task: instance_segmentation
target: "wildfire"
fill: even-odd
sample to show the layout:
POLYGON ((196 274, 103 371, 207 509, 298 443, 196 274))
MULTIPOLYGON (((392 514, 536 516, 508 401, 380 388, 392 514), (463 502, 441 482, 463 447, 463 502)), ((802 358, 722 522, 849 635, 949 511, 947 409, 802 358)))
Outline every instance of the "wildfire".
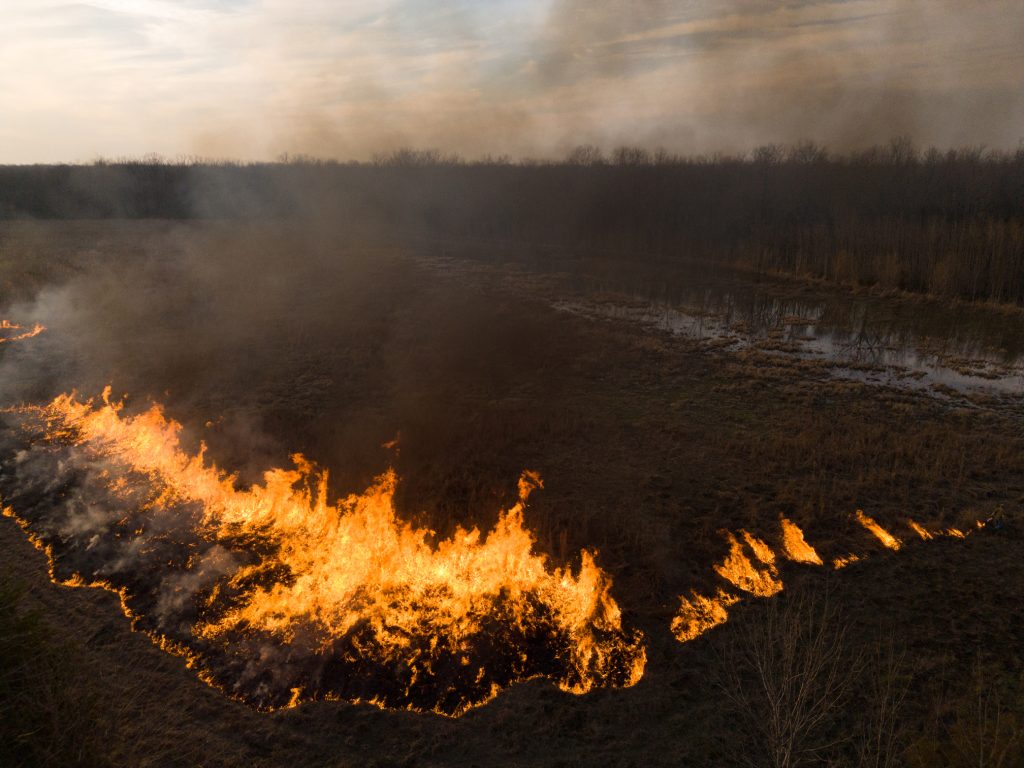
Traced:
POLYGON ((781 522, 784 552, 787 558, 795 562, 817 565, 823 565, 822 559, 813 547, 806 542, 803 532, 798 526, 786 518, 782 518, 781 522))
MULTIPOLYGON (((530 493, 543 486, 537 473, 522 473, 517 501, 488 532, 459 529, 446 541, 398 519, 393 503, 397 477, 390 469, 364 492, 333 502, 328 499, 328 476, 300 455, 293 456, 294 469, 271 469, 253 488, 240 489, 236 478, 179 444, 180 427, 157 404, 139 415, 124 415, 122 404, 110 401, 108 387, 100 404, 63 394, 45 406, 18 408, 29 445, 0 466, 5 509, 50 558, 52 578, 66 585, 104 587, 118 593, 125 613, 164 649, 185 656, 204 681, 261 708, 289 707, 310 699, 338 699, 456 716, 488 701, 509 685, 534 677, 548 677, 564 690, 579 694, 604 686, 632 686, 643 676, 646 660, 641 632, 624 629, 608 576, 584 550, 577 569, 550 566, 523 521, 530 493)), ((820 567, 825 562, 797 524, 780 517, 780 533, 767 541, 744 530, 724 533, 728 552, 713 568, 720 586, 682 597, 670 629, 681 643, 728 621, 729 610, 746 596, 770 598, 784 589, 779 559, 820 567)), ((901 550, 901 541, 858 508, 852 517, 891 551, 901 550)), ((910 519, 906 525, 922 540, 965 536, 975 529, 929 529, 910 519)), ((865 557, 853 552, 829 562, 837 570, 865 557)), ((3 320, 0 330, 19 330, 3 320)))
MULTIPOLYGON (((769 598, 780 592, 784 586, 776 565, 777 555, 767 543, 744 530, 740 530, 738 536, 730 531, 725 534, 730 549, 723 561, 713 566, 715 573, 735 589, 754 597, 769 598)), ((689 596, 680 598, 680 606, 670 625, 673 634, 681 642, 687 642, 728 621, 729 609, 741 600, 741 596, 725 588, 719 588, 712 597, 691 592, 689 596)), ((822 566, 824 562, 816 550, 806 540, 802 529, 790 520, 781 517, 781 554, 791 561, 807 565, 822 566)), ((887 549, 899 551, 903 543, 860 510, 855 510, 854 519, 877 538, 887 549)), ((907 520, 908 527, 924 541, 941 536, 965 539, 966 533, 958 529, 952 528, 937 532, 928 530, 914 520, 907 520)), ((832 559, 831 566, 835 571, 862 560, 862 555, 852 553, 832 559)), ((979 522, 975 529, 981 529, 985 525, 979 522)))
POLYGON ((874 536, 887 548, 897 551, 901 548, 902 542, 880 526, 871 518, 864 514, 862 510, 858 509, 855 513, 856 520, 867 530, 874 536))
MULTIPOLYGON (((724 560, 714 566, 715 572, 733 587, 747 593, 760 597, 769 597, 780 592, 784 585, 778 575, 775 554, 768 544, 742 529, 739 538, 731 532, 726 533, 729 551, 724 560)), ((680 607, 671 623, 671 631, 682 643, 694 639, 710 629, 728 621, 728 608, 739 601, 741 597, 720 588, 713 596, 706 596, 693 592, 680 600, 680 607)))
POLYGON ((845 556, 838 557, 833 560, 832 565, 834 569, 838 570, 846 567, 861 560, 860 556, 854 553, 852 553, 845 556))
POLYGON ((930 540, 934 538, 934 535, 912 519, 907 521, 909 527, 923 540, 930 540))
POLYGON ((731 533, 726 534, 730 547, 729 553, 723 562, 714 566, 715 571, 724 579, 743 591, 759 597, 769 597, 781 591, 783 585, 777 574, 774 554, 765 543, 745 531, 741 531, 741 536, 760 564, 756 564, 745 554, 742 543, 731 533))
POLYGON ((671 623, 671 631, 680 642, 686 642, 696 638, 718 625, 725 623, 728 619, 728 608, 740 600, 738 596, 719 590, 714 597, 705 597, 693 592, 689 598, 682 598, 680 608, 671 623))
MULTIPOLYGON (((550 567, 523 523, 523 513, 530 493, 543 485, 536 473, 524 472, 519 482, 519 500, 488 533, 460 529, 449 539, 432 544, 433 533, 397 519, 393 499, 397 478, 390 470, 365 492, 331 503, 327 496, 327 476, 300 455, 293 456, 295 468, 268 470, 262 483, 241 491, 234 477, 179 446, 179 426, 155 406, 140 415, 126 416, 106 391, 101 405, 64 394, 45 407, 23 409, 23 414, 44 425, 45 445, 84 452, 91 474, 124 509, 103 516, 89 498, 67 507, 46 544, 70 549, 61 553, 62 566, 79 565, 72 578, 120 590, 126 608, 163 646, 187 654, 204 679, 262 708, 280 707, 315 698, 333 698, 456 715, 485 702, 512 683, 537 676, 551 677, 562 689, 580 694, 600 686, 633 686, 644 673, 645 655, 640 632, 624 630, 608 576, 584 550, 578 570, 550 567), (136 583, 141 569, 125 564, 132 555, 159 561, 164 572, 156 588, 136 583)), ((46 525, 23 517, 24 526, 45 541, 46 525)))
POLYGON ((34 324, 31 328, 26 328, 19 324, 13 323, 5 319, 0 319, 0 332, 15 332, 14 335, 6 335, 6 333, 0 333, 0 344, 16 342, 37 336, 46 330, 44 326, 38 323, 34 324))

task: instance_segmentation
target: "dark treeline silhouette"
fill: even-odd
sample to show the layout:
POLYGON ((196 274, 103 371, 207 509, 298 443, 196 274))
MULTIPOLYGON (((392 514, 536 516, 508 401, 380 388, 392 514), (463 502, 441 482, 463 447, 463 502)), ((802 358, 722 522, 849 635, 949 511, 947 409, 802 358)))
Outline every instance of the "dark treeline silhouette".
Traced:
POLYGON ((623 146, 607 156, 594 146, 577 147, 561 162, 511 161, 503 157, 470 162, 434 151, 401 150, 368 163, 341 163, 298 157, 274 163, 242 164, 156 160, 101 161, 90 165, 0 166, 0 218, 173 218, 326 217, 352 234, 376 237, 466 239, 511 246, 537 246, 638 259, 708 259, 764 271, 777 271, 842 283, 999 302, 1024 303, 1024 147, 1014 152, 987 151, 982 148, 917 151, 908 140, 898 139, 885 146, 837 156, 810 142, 788 147, 764 146, 745 156, 682 157, 623 146))

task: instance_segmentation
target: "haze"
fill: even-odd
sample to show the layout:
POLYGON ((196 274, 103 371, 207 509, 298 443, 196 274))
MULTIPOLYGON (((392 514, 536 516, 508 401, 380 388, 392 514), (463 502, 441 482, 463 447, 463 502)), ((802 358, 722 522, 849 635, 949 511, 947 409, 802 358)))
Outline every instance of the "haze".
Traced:
POLYGON ((596 0, 466 0, 438 4, 421 0, 302 0, 97 0, 87 3, 5 0, 0 45, 0 163, 69 162, 150 154, 258 160, 299 153, 342 159, 364 159, 405 146, 481 155, 556 157, 582 142, 607 147, 627 143, 685 153, 746 150, 757 144, 812 139, 841 150, 908 135, 920 144, 1015 147, 1024 135, 1024 6, 1017 0, 980 1, 848 0, 779 3, 646 0, 626 4, 596 0))

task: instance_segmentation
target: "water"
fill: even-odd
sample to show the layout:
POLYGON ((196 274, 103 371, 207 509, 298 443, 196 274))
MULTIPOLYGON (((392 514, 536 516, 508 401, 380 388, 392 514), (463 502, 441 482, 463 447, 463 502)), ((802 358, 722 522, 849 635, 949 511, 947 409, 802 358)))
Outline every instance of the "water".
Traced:
POLYGON ((750 348, 766 354, 825 362, 831 375, 909 388, 965 394, 979 392, 1015 396, 1024 395, 1024 313, 982 306, 917 299, 868 296, 724 269, 690 265, 640 266, 619 261, 532 259, 527 266, 552 278, 556 290, 549 303, 558 310, 594 318, 629 322, 700 342, 709 348, 738 351, 750 348))

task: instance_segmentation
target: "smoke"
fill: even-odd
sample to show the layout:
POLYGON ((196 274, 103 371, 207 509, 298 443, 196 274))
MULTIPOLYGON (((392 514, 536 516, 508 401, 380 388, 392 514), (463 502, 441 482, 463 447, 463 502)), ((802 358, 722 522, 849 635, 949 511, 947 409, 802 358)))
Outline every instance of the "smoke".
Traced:
MULTIPOLYGON (((484 19, 463 7, 425 14, 424 28, 396 25, 394 14, 385 14, 352 36, 358 43, 359 78, 339 82, 337 71, 346 68, 344 49, 309 87, 289 92, 278 112, 295 118, 277 122, 267 145, 273 150, 359 158, 405 146, 434 147, 471 156, 496 154, 559 156, 578 144, 659 146, 680 153, 743 151, 760 144, 816 140, 840 151, 883 143, 895 136, 908 136, 920 145, 986 144, 1009 149, 1021 141, 1024 110, 1024 56, 1015 40, 1024 18, 1019 4, 1006 1, 925 3, 918 0, 811 0, 781 4, 754 1, 673 3, 662 0, 643 0, 625 5, 604 0, 556 0, 541 18, 517 16, 500 3, 484 19), (365 41, 384 40, 390 57, 365 57, 365 41)), ((307 37, 292 35, 283 46, 311 44, 307 37)))
POLYGON ((294 440, 323 415, 323 404, 335 401, 343 412, 349 404, 344 392, 363 371, 371 370, 373 324, 384 322, 410 278, 394 275, 394 290, 376 301, 368 285, 394 267, 384 258, 377 264, 332 245, 313 225, 277 229, 272 225, 180 225, 125 222, 91 232, 73 224, 29 235, 40 240, 10 248, 23 261, 36 248, 46 254, 51 275, 35 297, 4 305, 4 315, 26 325, 45 317, 46 332, 29 341, 6 345, 0 358, 0 397, 5 405, 42 402, 72 388, 93 397, 110 383, 118 395, 129 394, 129 410, 145 409, 153 401, 165 402, 186 425, 186 439, 194 446, 204 438, 221 461, 238 467, 245 478, 257 477, 269 463, 286 463, 289 453, 300 449, 328 461, 337 458, 322 449, 327 442, 343 443, 355 454, 354 444, 361 441, 364 460, 338 463, 353 467, 353 482, 365 481, 386 466, 386 453, 372 450, 396 430, 391 423, 368 428, 343 422, 305 431, 324 440, 319 446, 294 440), (48 260, 65 249, 74 252, 65 275, 48 260), (360 434, 352 440, 335 439, 348 426, 360 434))
POLYGON ((268 2, 227 8, 198 3, 188 8, 133 12, 122 5, 83 17, 81 25, 69 30, 55 10, 24 9, 10 18, 0 71, 29 73, 19 80, 2 81, 5 159, 23 162, 157 153, 270 160, 283 152, 362 160, 406 145, 467 155, 558 156, 577 144, 637 144, 684 153, 747 150, 758 144, 813 139, 843 151, 906 134, 922 145, 982 144, 1009 149, 1020 141, 1024 113, 1024 53, 1018 43, 1024 10, 1015 0, 803 0, 784 3, 644 0, 628 3, 579 0, 431 3, 391 0, 355 6, 311 0, 300 4, 268 2), (35 109, 40 93, 51 94, 48 112, 35 109), (35 66, 40 48, 47 51, 45 69, 35 66))
POLYGON ((569 131, 587 142, 659 145, 682 152, 744 151, 760 143, 791 143, 810 138, 842 150, 880 143, 900 134, 923 144, 987 144, 1010 148, 1021 139, 1019 126, 1024 115, 1024 57, 1012 42, 1021 21, 1021 7, 1001 2, 923 3, 912 0, 861 0, 775 4, 759 2, 667 3, 656 0, 631 4, 628 13, 618 4, 564 0, 555 4, 537 56, 537 77, 568 109, 569 131))
MULTIPOLYGON (((262 474, 272 466, 290 466, 289 453, 303 452, 332 470, 331 500, 368 487, 394 457, 381 444, 403 430, 403 458, 419 455, 421 464, 458 460, 416 449, 417 435, 447 429, 446 438, 458 443, 445 419, 460 408, 448 385, 503 395, 532 349, 505 327, 488 327, 494 313, 468 325, 460 299, 442 291, 409 257, 354 243, 334 225, 318 219, 298 222, 160 223, 13 225, 5 230, 9 252, 30 273, 30 253, 54 272, 33 297, 0 304, 0 316, 27 325, 45 317, 46 332, 0 349, 0 407, 44 403, 59 393, 77 389, 84 400, 111 383, 115 400, 128 394, 124 414, 142 414, 157 400, 182 424, 182 451, 195 456, 201 441, 209 445, 208 460, 238 473, 238 487, 267 482, 262 474), (431 341, 421 350, 425 324, 431 341), (59 253, 68 270, 55 269, 59 253)), ((284 706, 298 687, 309 697, 330 696, 453 713, 486 700, 513 681, 539 674, 580 689, 605 673, 574 668, 576 631, 560 626, 545 591, 474 595, 481 631, 459 648, 437 640, 450 635, 425 619, 413 628, 406 654, 384 646, 376 625, 366 620, 344 633, 327 633, 311 619, 300 621, 294 638, 238 627, 214 637, 198 638, 197 627, 214 625, 262 589, 286 588, 306 573, 277 554, 284 546, 281 531, 210 526, 207 505, 182 496, 166 479, 115 457, 101 439, 84 446, 31 408, 6 414, 0 424, 0 500, 49 554, 56 579, 118 589, 137 626, 197 662, 205 678, 258 706, 284 706), (436 663, 417 670, 416 660, 432 654, 436 663)), ((502 506, 491 485, 473 478, 487 503, 460 497, 461 519, 437 509, 439 540, 459 522, 487 530, 502 506)), ((606 678, 613 684, 628 682, 643 654, 637 635, 608 635, 625 649, 608 657, 617 668, 606 678)), ((506 484, 521 471, 522 456, 510 455, 506 484)), ((204 205, 214 205, 219 189, 205 189, 204 205)), ((445 483, 444 472, 437 472, 426 483, 445 483)), ((356 593, 351 610, 357 613, 364 597, 356 593)), ((478 318, 482 299, 469 298, 478 318)), ((419 495, 417 512, 431 500, 419 495)))

